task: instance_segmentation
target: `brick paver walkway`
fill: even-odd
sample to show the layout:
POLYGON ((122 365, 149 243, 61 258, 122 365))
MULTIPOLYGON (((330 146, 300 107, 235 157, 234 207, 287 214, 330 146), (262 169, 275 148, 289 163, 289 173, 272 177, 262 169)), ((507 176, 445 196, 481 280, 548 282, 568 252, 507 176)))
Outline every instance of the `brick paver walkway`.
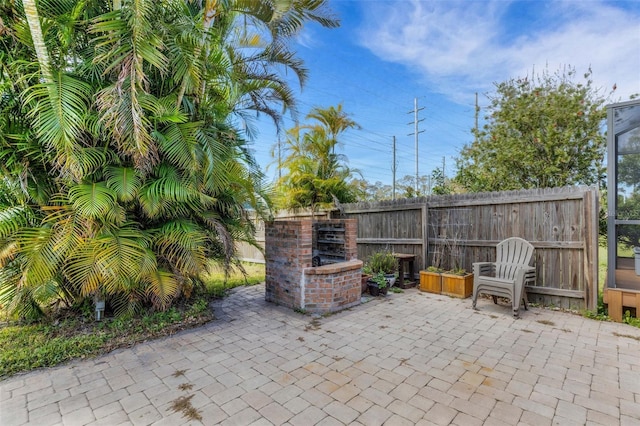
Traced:
POLYGON ((640 330, 621 324, 594 321, 566 313, 533 308, 514 321, 507 306, 496 307, 488 300, 479 301, 480 312, 472 310, 470 299, 461 300, 409 290, 330 316, 316 319, 264 302, 264 285, 238 289, 216 306, 217 320, 208 325, 164 339, 113 352, 102 357, 21 375, 0 382, 0 424, 4 426, 25 424, 50 425, 149 425, 215 424, 230 425, 410 425, 414 424, 499 425, 640 424, 640 330))

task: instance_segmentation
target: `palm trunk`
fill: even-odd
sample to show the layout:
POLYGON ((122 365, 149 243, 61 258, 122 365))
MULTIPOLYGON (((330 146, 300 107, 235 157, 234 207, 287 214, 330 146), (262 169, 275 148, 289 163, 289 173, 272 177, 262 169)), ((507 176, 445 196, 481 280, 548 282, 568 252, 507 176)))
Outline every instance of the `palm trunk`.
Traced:
POLYGON ((53 81, 50 66, 50 59, 47 51, 36 5, 35 0, 23 0, 22 2, 26 17, 29 26, 34 47, 40 67, 41 74, 45 82, 50 83, 53 81))
POLYGON ((205 30, 210 28, 213 24, 215 20, 217 13, 217 6, 218 0, 207 0, 205 3, 205 9, 203 15, 203 22, 205 30))

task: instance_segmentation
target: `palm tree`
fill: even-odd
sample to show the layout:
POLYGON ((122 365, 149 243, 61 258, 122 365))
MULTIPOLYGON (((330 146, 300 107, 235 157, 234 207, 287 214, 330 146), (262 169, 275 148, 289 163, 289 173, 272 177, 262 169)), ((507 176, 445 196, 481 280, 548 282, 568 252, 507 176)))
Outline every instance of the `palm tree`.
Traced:
POLYGON ((315 107, 305 118, 317 120, 319 124, 314 124, 325 131, 329 139, 333 142, 332 151, 336 150, 334 145, 338 143, 337 139, 338 135, 349 129, 360 129, 359 124, 353 120, 349 118, 348 114, 344 112, 342 104, 338 104, 337 108, 332 106, 325 108, 315 107))
POLYGON ((337 109, 332 107, 326 109, 316 108, 307 116, 320 122, 322 124, 304 125, 298 126, 288 131, 287 146, 288 154, 281 165, 289 171, 277 182, 280 189, 280 206, 288 208, 310 207, 312 212, 319 208, 330 208, 337 200, 341 203, 355 202, 361 194, 360 187, 353 178, 359 171, 348 167, 346 156, 334 153, 339 134, 349 128, 358 128, 357 123, 346 116, 340 105, 337 109))
POLYGON ((261 111, 280 121, 280 109, 296 106, 288 84, 275 70, 284 65, 304 79, 306 71, 285 42, 309 19, 331 28, 338 24, 325 9, 325 0, 298 0, 272 3, 238 0, 197 2, 180 0, 157 2, 151 0, 68 2, 41 0, 39 14, 33 1, 24 0, 24 12, 0 8, 1 18, 10 34, 0 34, 0 157, 3 161, 0 204, 0 303, 25 317, 37 316, 52 303, 72 304, 84 298, 105 297, 117 313, 133 312, 148 304, 164 310, 179 296, 189 294, 200 284, 199 277, 211 258, 228 266, 235 262, 234 241, 253 241, 253 223, 248 216, 248 207, 265 216, 270 212, 270 191, 248 148, 246 136, 237 120, 246 120, 248 111, 261 111), (40 41, 36 24, 45 19, 40 41))

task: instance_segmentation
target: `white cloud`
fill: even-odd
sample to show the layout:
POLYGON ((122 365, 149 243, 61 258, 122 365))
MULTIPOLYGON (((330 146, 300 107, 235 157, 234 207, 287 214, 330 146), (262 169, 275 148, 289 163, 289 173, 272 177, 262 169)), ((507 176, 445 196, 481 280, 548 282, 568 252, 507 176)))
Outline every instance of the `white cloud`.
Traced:
POLYGON ((302 46, 306 48, 311 49, 316 46, 316 37, 312 29, 305 28, 305 30, 300 32, 296 34, 295 38, 297 43, 302 46))
POLYGON ((545 7, 531 7, 532 3, 496 1, 429 2, 413 1, 368 2, 363 26, 360 30, 360 42, 381 59, 402 64, 422 75, 430 90, 447 94, 454 100, 469 99, 469 93, 491 91, 493 83, 531 74, 547 67, 552 72, 566 65, 574 66, 580 75, 591 66, 595 84, 607 94, 615 82, 618 88, 614 100, 626 100, 632 94, 640 91, 640 8, 627 2, 614 3, 562 1, 544 3, 545 7), (518 19, 517 24, 508 21, 514 17, 518 19))

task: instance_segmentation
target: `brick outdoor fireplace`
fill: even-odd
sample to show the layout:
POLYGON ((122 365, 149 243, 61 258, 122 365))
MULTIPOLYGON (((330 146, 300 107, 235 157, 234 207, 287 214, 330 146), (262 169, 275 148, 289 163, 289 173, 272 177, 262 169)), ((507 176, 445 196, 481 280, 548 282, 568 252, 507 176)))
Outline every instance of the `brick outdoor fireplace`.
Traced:
POLYGON ((265 231, 266 287, 266 300, 295 309, 300 309, 313 313, 324 313, 337 311, 360 303, 361 293, 361 270, 363 262, 357 259, 357 247, 356 242, 357 224, 355 219, 321 220, 315 221, 307 220, 286 220, 267 223, 265 231))

